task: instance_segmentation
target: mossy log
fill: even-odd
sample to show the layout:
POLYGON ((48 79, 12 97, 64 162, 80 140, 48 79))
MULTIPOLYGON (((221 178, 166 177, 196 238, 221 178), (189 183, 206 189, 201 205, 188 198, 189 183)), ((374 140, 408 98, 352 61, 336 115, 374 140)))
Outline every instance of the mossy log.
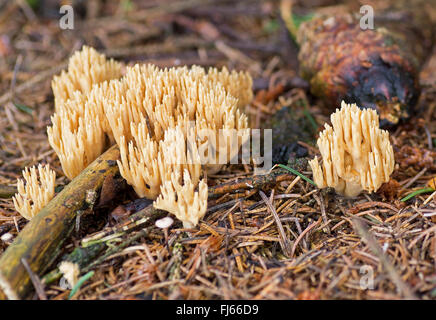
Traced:
POLYGON ((28 223, 13 242, 0 257, 0 299, 25 299, 31 290, 32 286, 29 275, 21 262, 23 258, 29 263, 32 272, 41 277, 58 256, 61 251, 63 245, 73 231, 76 217, 78 212, 90 206, 90 198, 96 198, 91 195, 98 195, 104 181, 108 177, 119 174, 118 167, 116 161, 119 157, 119 148, 115 145, 94 161, 80 174, 75 178, 28 223))
MULTIPOLYGON (((120 251, 135 240, 136 236, 129 238, 118 245, 114 245, 108 246, 108 242, 116 238, 120 238, 124 235, 128 234, 141 228, 144 230, 153 226, 154 222, 167 214, 166 212, 158 209, 155 209, 151 203, 149 205, 129 217, 129 224, 115 227, 105 232, 100 232, 96 235, 92 236, 91 244, 88 243, 84 246, 82 238, 82 247, 76 247, 70 254, 63 256, 62 261, 69 261, 78 264, 82 273, 89 271, 96 267, 109 256, 120 251), (106 250, 104 254, 99 257, 103 250, 106 250), (117 237, 107 237, 114 234, 117 237)), ((59 279, 62 275, 58 267, 57 267, 49 273, 45 275, 42 279, 45 284, 50 284, 59 279)))

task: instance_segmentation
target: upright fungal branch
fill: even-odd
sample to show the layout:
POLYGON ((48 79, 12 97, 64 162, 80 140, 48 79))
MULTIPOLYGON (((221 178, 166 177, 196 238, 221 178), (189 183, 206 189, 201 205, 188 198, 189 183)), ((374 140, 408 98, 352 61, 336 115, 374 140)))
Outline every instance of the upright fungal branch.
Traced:
POLYGON ((198 155, 198 151, 195 144, 188 145, 185 137, 185 133, 180 126, 166 131, 164 139, 158 142, 150 138, 146 133, 146 124, 142 122, 138 124, 137 128, 132 130, 133 134, 133 141, 126 143, 124 136, 120 138, 120 149, 121 159, 118 163, 121 175, 131 184, 139 196, 154 199, 159 195, 161 186, 163 181, 170 180, 172 171, 177 170, 188 170, 194 183, 198 183, 201 173, 201 164, 198 155))
POLYGON ((73 98, 73 94, 77 91, 85 95, 90 92, 94 84, 102 83, 107 80, 118 78, 122 75, 122 64, 112 59, 108 60, 106 59, 105 55, 99 53, 94 49, 87 46, 83 46, 82 50, 74 53, 69 60, 67 71, 62 71, 60 75, 53 78, 52 83, 52 88, 55 99, 55 108, 58 112, 62 104, 68 100, 73 98))
POLYGON ((113 135, 116 142, 120 145, 120 139, 123 135, 128 142, 132 139, 131 124, 137 124, 142 119, 148 122, 148 127, 153 131, 149 133, 155 140, 162 140, 164 131, 168 127, 175 108, 175 75, 171 72, 165 72, 152 65, 137 65, 133 67, 128 67, 125 76, 118 80, 110 81, 107 95, 104 104, 104 110, 113 135))
POLYGON ((113 141, 113 135, 104 111, 104 98, 108 90, 107 80, 121 77, 122 64, 112 60, 107 60, 105 56, 90 47, 84 46, 82 50, 77 52, 70 58, 67 71, 62 71, 61 75, 53 77, 52 86, 55 99, 55 107, 56 113, 51 117, 52 126, 47 128, 49 142, 59 158, 65 175, 71 180, 76 176, 103 152, 106 147, 105 133, 109 136, 110 141, 113 141))
POLYGON ((317 141, 323 160, 322 167, 319 163, 317 157, 309 162, 313 172, 314 180, 319 188, 332 187, 339 193, 348 196, 356 196, 363 190, 375 193, 383 183, 389 181, 389 176, 393 172, 395 163, 393 149, 389 140, 389 132, 379 129, 379 119, 376 111, 371 109, 360 110, 355 104, 349 105, 342 101, 341 108, 331 115, 332 127, 326 124, 324 130, 317 141))
POLYGON ((55 183, 56 175, 55 171, 51 170, 48 165, 43 167, 41 164, 37 167, 25 168, 22 173, 24 178, 17 181, 17 185, 18 193, 13 197, 13 201, 15 208, 22 216, 28 220, 30 220, 53 198, 55 191, 55 183))
MULTIPOLYGON (((95 113, 95 109, 90 108, 86 108, 82 117, 77 111, 72 111, 62 110, 54 114, 51 118, 52 126, 47 128, 48 139, 51 146, 55 151, 58 156, 62 166, 63 171, 70 180, 75 177, 103 152, 105 147, 105 138, 101 119, 99 115, 95 113)), ((75 100, 76 104, 84 103, 84 101, 75 100)))
MULTIPOLYGON (((223 86, 225 91, 234 97, 238 99, 237 104, 238 107, 243 107, 250 103, 253 97, 252 84, 252 77, 246 72, 242 71, 238 72, 234 70, 230 72, 225 66, 220 70, 211 66, 207 71, 203 68, 199 66, 193 66, 189 69, 186 67, 177 68, 180 74, 185 74, 190 73, 190 80, 196 83, 200 83, 209 88, 213 88, 218 84, 223 86)), ((182 81, 181 85, 188 85, 193 83, 183 83, 182 81)))

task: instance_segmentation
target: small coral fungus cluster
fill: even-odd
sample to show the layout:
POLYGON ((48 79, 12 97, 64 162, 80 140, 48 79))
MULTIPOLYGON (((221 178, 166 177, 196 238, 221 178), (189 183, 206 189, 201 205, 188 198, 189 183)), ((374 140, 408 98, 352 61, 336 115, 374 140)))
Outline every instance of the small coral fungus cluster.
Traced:
MULTIPOLYGON (((120 147, 121 158, 118 163, 121 174, 140 196, 156 200, 154 206, 175 214, 187 226, 195 226, 206 211, 207 201, 207 186, 203 172, 217 172, 223 163, 204 163, 203 157, 222 151, 211 136, 218 139, 222 131, 248 129, 247 118, 238 108, 248 104, 252 98, 252 79, 248 73, 211 68, 207 71, 198 66, 161 69, 153 65, 138 65, 128 67, 107 58, 90 47, 85 47, 70 58, 68 70, 53 78, 52 87, 55 99, 55 112, 51 119, 53 124, 47 130, 49 142, 59 158, 65 175, 71 180, 111 144, 116 143, 120 147)), ((225 149, 230 160, 239 149, 225 149)), ((238 139, 239 146, 246 140, 242 137, 238 139)))
POLYGON ((343 102, 341 108, 331 115, 331 120, 333 127, 326 125, 317 142, 323 159, 323 163, 321 168, 317 157, 309 162, 313 172, 314 181, 319 188, 332 187, 339 193, 348 196, 355 196, 364 190, 371 192, 377 191, 384 182, 388 182, 395 165, 393 149, 389 140, 389 132, 379 129, 379 118, 376 111, 371 109, 360 110, 355 104, 349 105, 343 102))
POLYGON ((19 179, 17 183, 18 194, 13 198, 13 202, 16 209, 22 216, 29 220, 36 214, 53 198, 55 191, 55 183, 56 173, 47 166, 38 165, 38 167, 26 168, 22 172, 24 179, 19 179), (25 179, 26 184, 24 183, 25 179))

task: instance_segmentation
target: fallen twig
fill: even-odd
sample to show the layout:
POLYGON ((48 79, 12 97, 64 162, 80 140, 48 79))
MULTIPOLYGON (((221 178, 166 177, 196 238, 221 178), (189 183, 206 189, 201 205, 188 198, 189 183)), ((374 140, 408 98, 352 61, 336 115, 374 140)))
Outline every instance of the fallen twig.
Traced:
POLYGON ((308 232, 318 225, 321 221, 322 220, 317 220, 319 221, 314 222, 307 227, 298 237, 295 241, 292 248, 290 256, 292 258, 296 250, 298 244, 308 232))
POLYGON ((23 265, 28 273, 36 291, 40 300, 47 300, 46 294, 45 294, 44 290, 43 285, 40 280, 38 276, 32 271, 29 265, 26 260, 27 259, 22 258, 21 261, 23 265))
POLYGON ((259 193, 264 201, 275 220, 278 227, 280 238, 280 244, 285 255, 290 256, 292 255, 291 252, 289 244, 289 240, 286 236, 283 226, 278 215, 271 202, 264 193, 265 192, 259 191, 259 193))
POLYGON ((262 189, 269 185, 273 185, 280 182, 294 179, 294 175, 285 170, 277 170, 268 174, 262 175, 256 175, 252 177, 241 179, 239 181, 227 183, 210 187, 209 188, 209 198, 214 198, 223 194, 236 192, 240 190, 253 189, 262 189))

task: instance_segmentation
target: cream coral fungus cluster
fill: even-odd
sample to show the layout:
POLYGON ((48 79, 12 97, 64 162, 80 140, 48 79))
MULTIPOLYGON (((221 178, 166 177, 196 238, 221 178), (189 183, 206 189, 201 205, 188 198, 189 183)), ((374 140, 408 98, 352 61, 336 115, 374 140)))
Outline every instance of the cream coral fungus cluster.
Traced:
POLYGON ((52 126, 47 129, 49 142, 59 158, 65 175, 71 180, 76 176, 103 152, 106 146, 106 134, 112 139, 111 130, 104 113, 103 100, 107 90, 107 80, 118 78, 122 75, 122 64, 113 60, 107 60, 105 56, 92 48, 84 46, 82 50, 73 54, 69 61, 68 70, 62 72, 59 76, 55 76, 52 82, 52 88, 55 99, 55 113, 51 118, 52 126))
POLYGON ((83 115, 80 111, 64 109, 51 116, 52 126, 47 128, 48 139, 51 146, 55 151, 58 156, 65 174, 70 179, 76 177, 84 168, 101 154, 105 147, 105 134, 102 125, 104 114, 97 114, 95 109, 88 107, 88 102, 84 96, 73 100, 68 100, 66 104, 82 105, 84 109, 83 115))
POLYGON ((56 173, 47 166, 44 166, 40 165, 29 168, 26 167, 22 172, 24 179, 18 179, 17 186, 18 193, 13 198, 13 202, 16 209, 22 216, 29 220, 36 214, 53 198, 55 191, 55 185, 56 173))
MULTIPOLYGON (((248 129, 247 118, 239 109, 252 100, 252 79, 248 73, 212 68, 206 70, 198 66, 161 69, 153 65, 136 65, 126 68, 122 77, 124 66, 85 46, 81 51, 74 54, 69 61, 68 71, 53 79, 52 86, 55 99, 56 112, 52 117, 52 126, 48 128, 49 142, 59 157, 65 175, 72 180, 111 143, 118 143, 122 157, 118 162, 121 174, 134 189, 139 196, 156 199, 155 206, 173 213, 188 226, 194 226, 206 211, 207 197, 207 185, 202 176, 205 169, 209 174, 218 171, 224 164, 211 161, 205 162, 203 157, 217 159, 219 154, 226 153, 228 159, 236 155, 239 148, 223 148, 219 143, 223 131, 248 129)), ((239 146, 246 140, 247 135, 236 138, 239 146)))
MULTIPOLYGON (((204 180, 200 180, 203 168, 209 173, 218 171, 222 165, 217 162, 218 154, 223 151, 218 144, 220 134, 226 130, 239 130, 248 128, 247 118, 238 110, 239 96, 235 97, 225 90, 225 86, 219 81, 220 77, 226 79, 229 87, 239 87, 244 100, 249 99, 251 91, 251 79, 246 73, 240 73, 240 77, 236 77, 237 73, 229 73, 225 68, 222 73, 210 68, 210 75, 201 67, 160 69, 151 65, 137 65, 127 69, 125 76, 118 81, 110 81, 107 98, 104 103, 107 118, 115 139, 120 147, 121 159, 118 163, 122 175, 134 188, 138 195, 154 199, 161 195, 154 206, 172 212, 187 226, 195 225, 200 217, 205 214, 207 199, 207 186, 204 180), (203 156, 210 157, 209 150, 214 153, 215 164, 205 163, 200 156, 199 148, 205 149, 203 156), (199 191, 193 191, 198 185, 199 191), (231 77, 235 78, 232 86, 231 77)), ((224 151, 230 153, 238 149, 229 149, 224 151)), ((227 154, 229 160, 235 154, 227 154)), ((240 145, 245 141, 240 139, 240 145)))
POLYGON ((342 101, 341 108, 331 115, 331 120, 333 127, 326 125, 317 142, 323 160, 322 167, 319 163, 317 157, 309 162, 313 172, 314 181, 319 188, 332 187, 339 193, 348 196, 356 196, 363 190, 375 193, 384 182, 389 181, 389 176, 393 172, 395 163, 393 149, 389 139, 389 132, 379 129, 379 119, 376 111, 371 109, 362 110, 354 104, 349 105, 342 101))
POLYGON ((164 181, 171 181, 171 174, 176 171, 188 170, 190 174, 192 182, 197 185, 201 175, 201 164, 199 156, 197 144, 189 142, 183 129, 178 124, 177 128, 166 130, 164 139, 160 141, 156 141, 146 134, 146 124, 142 121, 133 130, 133 140, 127 145, 124 136, 121 137, 120 145, 121 159, 118 163, 122 176, 132 185, 139 196, 151 199, 156 199, 160 192, 160 187, 164 181))

